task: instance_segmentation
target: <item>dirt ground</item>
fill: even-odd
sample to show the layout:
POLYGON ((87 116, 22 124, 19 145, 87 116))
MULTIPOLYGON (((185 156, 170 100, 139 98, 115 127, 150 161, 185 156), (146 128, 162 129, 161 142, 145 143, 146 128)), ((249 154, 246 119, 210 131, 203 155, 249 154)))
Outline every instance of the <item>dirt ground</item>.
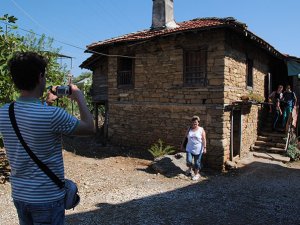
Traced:
MULTIPOLYGON (((104 147, 91 141, 80 145, 69 144, 65 146, 64 156, 66 171, 66 177, 73 179, 78 183, 81 197, 81 204, 73 210, 66 211, 66 224, 75 224, 81 225, 85 224, 138 225, 154 225, 223 224, 288 224, 295 225, 300 224, 300 162, 284 164, 264 159, 254 158, 251 154, 239 162, 238 169, 222 174, 207 170, 203 170, 201 180, 196 182, 183 175, 184 171, 179 168, 170 176, 154 173, 149 167, 152 161, 139 152, 134 152, 114 147, 104 147)), ((0 224, 14 225, 19 223, 10 196, 10 183, 0 184, 0 224)))

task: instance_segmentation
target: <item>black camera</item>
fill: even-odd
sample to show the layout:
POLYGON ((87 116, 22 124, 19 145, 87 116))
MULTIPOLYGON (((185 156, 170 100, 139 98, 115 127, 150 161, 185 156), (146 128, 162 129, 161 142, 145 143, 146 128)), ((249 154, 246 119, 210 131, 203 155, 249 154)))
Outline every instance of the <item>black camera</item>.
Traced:
POLYGON ((58 97, 60 97, 67 96, 72 94, 71 86, 70 85, 66 85, 62 86, 57 86, 54 91, 51 86, 51 89, 50 89, 52 93, 58 97))

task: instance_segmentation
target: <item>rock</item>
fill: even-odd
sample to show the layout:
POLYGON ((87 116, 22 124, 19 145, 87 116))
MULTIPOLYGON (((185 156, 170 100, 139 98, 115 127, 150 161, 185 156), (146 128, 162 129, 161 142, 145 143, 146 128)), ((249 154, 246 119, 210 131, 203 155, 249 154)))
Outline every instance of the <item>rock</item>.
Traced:
POLYGON ((150 166, 156 173, 159 173, 164 175, 167 177, 175 177, 179 175, 179 174, 183 174, 186 169, 187 169, 186 164, 186 158, 185 154, 180 154, 180 157, 178 157, 179 155, 177 154, 175 155, 168 155, 161 157, 157 158, 150 166))
POLYGON ((225 168, 228 170, 236 169, 237 167, 236 163, 232 161, 229 161, 229 160, 225 162, 225 168))
POLYGON ((278 154, 266 153, 262 153, 257 152, 253 153, 253 156, 260 158, 262 158, 276 161, 286 163, 290 161, 290 158, 288 157, 283 156, 278 154))

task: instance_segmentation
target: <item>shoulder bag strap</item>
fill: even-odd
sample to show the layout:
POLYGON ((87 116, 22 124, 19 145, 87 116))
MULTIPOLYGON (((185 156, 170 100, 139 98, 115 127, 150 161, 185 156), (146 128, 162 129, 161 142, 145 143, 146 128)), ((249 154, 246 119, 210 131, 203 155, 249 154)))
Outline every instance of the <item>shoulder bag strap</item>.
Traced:
POLYGON ((31 150, 24 140, 17 125, 17 124, 14 112, 14 102, 12 102, 9 107, 9 115, 11 123, 18 138, 20 142, 28 154, 31 158, 46 175, 60 188, 63 188, 64 186, 64 182, 61 181, 45 164, 37 158, 37 157, 31 150))

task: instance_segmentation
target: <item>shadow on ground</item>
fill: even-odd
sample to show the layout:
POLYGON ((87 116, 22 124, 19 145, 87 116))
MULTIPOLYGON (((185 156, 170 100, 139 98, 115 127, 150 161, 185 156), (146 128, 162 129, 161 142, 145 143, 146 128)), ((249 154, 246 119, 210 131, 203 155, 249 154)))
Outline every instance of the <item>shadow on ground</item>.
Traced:
POLYGON ((100 209, 83 213, 73 214, 66 217, 67 224, 105 224, 122 225, 126 224, 143 225, 150 225, 168 224, 172 225, 205 224, 229 224, 233 225, 250 224, 300 224, 300 219, 299 215, 300 209, 300 173, 299 169, 293 169, 274 164, 255 162, 241 168, 235 175, 218 175, 210 178, 204 182, 199 182, 180 189, 139 199, 135 199, 121 204, 110 204, 105 202, 101 202, 96 206, 100 209))
POLYGON ((99 202, 97 210, 67 216, 67 223, 70 224, 138 224, 142 225, 149 224, 244 224, 300 224, 300 219, 299 215, 300 209, 300 173, 299 169, 292 169, 283 167, 278 165, 255 162, 250 164, 239 170, 239 172, 233 176, 227 176, 219 175, 211 178, 206 182, 201 182, 176 190, 139 199, 135 199, 121 204, 111 204, 104 202, 99 202))
MULTIPOLYGON (((63 136, 63 148, 67 151, 71 152, 77 155, 92 158, 102 159, 105 158, 120 156, 136 158, 150 160, 154 160, 152 155, 145 149, 136 149, 132 147, 129 148, 116 146, 111 146, 108 142, 105 146, 100 142, 101 138, 94 136, 81 137, 75 136, 63 136)), ((180 153, 183 155, 181 158, 177 158, 173 155, 168 156, 160 158, 149 165, 148 168, 142 170, 145 172, 153 174, 159 173, 167 177, 171 178, 176 177, 185 173, 186 168, 186 161, 185 154, 180 153)), ((212 175, 219 174, 221 171, 214 171, 202 165, 203 167, 200 171, 204 171, 206 175, 212 175)))
POLYGON ((84 137, 74 136, 63 136, 63 147, 65 150, 81 156, 93 158, 100 158, 98 159, 117 156, 133 157, 136 158, 145 159, 149 159, 149 160, 153 159, 152 155, 148 151, 144 149, 139 149, 131 147, 130 148, 117 146, 113 146, 108 143, 101 142, 101 138, 96 136, 88 136, 84 137))

